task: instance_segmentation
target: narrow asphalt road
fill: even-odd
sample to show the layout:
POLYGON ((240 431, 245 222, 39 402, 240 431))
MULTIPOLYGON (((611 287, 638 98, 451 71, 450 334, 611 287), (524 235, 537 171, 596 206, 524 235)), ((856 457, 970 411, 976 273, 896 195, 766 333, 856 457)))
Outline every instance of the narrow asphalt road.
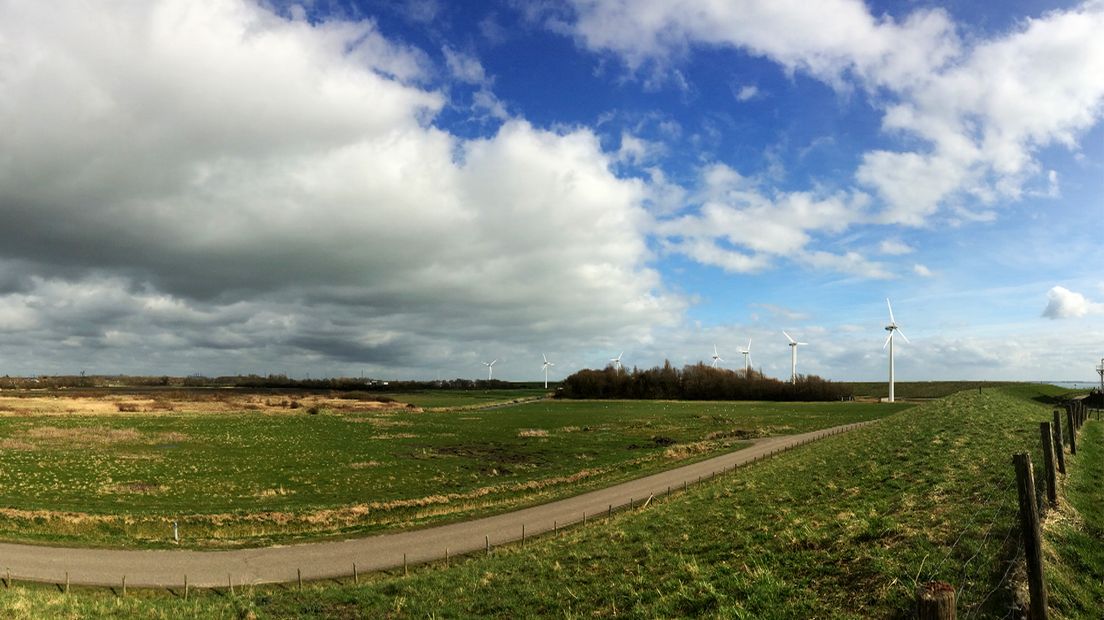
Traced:
POLYGON ((124 576, 129 587, 181 587, 186 577, 190 586, 205 587, 250 584, 296 581, 300 573, 305 581, 350 576, 354 562, 361 573, 401 567, 406 560, 410 565, 443 559, 446 553, 457 555, 483 550, 488 541, 493 546, 521 539, 523 527, 526 537, 551 531, 556 527, 605 517, 611 505, 616 509, 632 502, 638 506, 652 496, 661 496, 733 468, 809 442, 869 424, 865 422, 794 435, 767 438, 756 442, 753 446, 710 459, 561 500, 516 511, 453 524, 346 540, 227 551, 157 550, 120 550, 52 547, 0 543, 0 569, 10 570, 10 578, 43 582, 64 583, 66 574, 74 585, 120 586, 124 576))

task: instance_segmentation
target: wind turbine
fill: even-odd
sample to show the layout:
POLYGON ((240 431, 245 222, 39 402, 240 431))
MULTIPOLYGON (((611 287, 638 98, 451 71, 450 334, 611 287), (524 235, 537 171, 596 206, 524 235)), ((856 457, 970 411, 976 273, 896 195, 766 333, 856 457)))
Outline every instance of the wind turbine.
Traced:
POLYGON ((889 389, 888 402, 894 402, 895 398, 894 389, 894 360, 893 339, 895 332, 900 334, 904 338, 906 342, 910 342, 896 323, 892 312, 892 308, 888 297, 886 300, 890 318, 890 323, 884 329, 889 332, 886 342, 883 346, 884 351, 888 345, 889 355, 889 389))
POLYGON ((542 353, 543 362, 544 380, 544 388, 547 389, 548 387, 548 372, 550 367, 555 365, 555 364, 547 360, 546 355, 542 353))
POLYGON ((790 335, 783 330, 783 333, 789 341, 789 345, 791 348, 791 380, 792 384, 796 385, 796 369, 797 347, 807 345, 808 343, 795 341, 790 335))
POLYGON ((719 355, 716 344, 714 347, 714 353, 712 356, 712 367, 717 368, 720 362, 724 361, 719 355))
POLYGON ((492 380, 493 372, 493 365, 497 362, 497 358, 492 361, 488 363, 489 362, 482 362, 482 364, 488 367, 488 381, 492 380))
POLYGON ((750 349, 752 340, 753 339, 749 338, 749 342, 746 348, 741 350, 740 353, 744 356, 745 360, 745 377, 749 375, 750 367, 750 349))
POLYGON ((622 366, 621 359, 623 355, 623 351, 615 358, 611 358, 609 361, 613 364, 616 369, 621 370, 622 366))

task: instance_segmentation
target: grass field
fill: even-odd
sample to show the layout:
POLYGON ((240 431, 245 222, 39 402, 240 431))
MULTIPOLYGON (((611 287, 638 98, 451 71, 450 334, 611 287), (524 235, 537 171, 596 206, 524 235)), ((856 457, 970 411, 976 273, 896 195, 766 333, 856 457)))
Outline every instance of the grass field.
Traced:
POLYGON ((1057 618, 1099 618, 1104 608, 1104 507, 1104 422, 1090 421, 1083 428, 1078 455, 1069 458, 1069 476, 1066 488, 1068 503, 1061 506, 1058 514, 1046 523, 1044 531, 1046 566, 1045 574, 1048 581, 1050 606, 1057 618))
MULTIPOLYGON (((883 423, 809 445, 746 468, 639 511, 526 547, 501 549, 492 558, 471 558, 448 569, 427 566, 406 577, 385 574, 362 579, 360 586, 330 582, 309 585, 302 594, 284 586, 239 590, 236 596, 208 592, 185 602, 164 593, 145 592, 123 600, 100 588, 67 597, 46 586, 19 587, 0 594, 0 609, 13 617, 141 616, 146 617, 536 617, 909 618, 915 583, 938 579, 950 582, 960 591, 959 618, 1007 618, 1011 602, 1009 561, 1016 558, 1015 501, 1010 454, 1028 449, 1038 461, 1038 421, 1050 418, 1047 398, 1062 390, 1043 386, 1021 386, 960 394, 894 415, 883 423)), ((1098 618, 1102 574, 1099 530, 1104 492, 1101 487, 1101 425, 1089 424, 1082 436, 1082 453, 1071 459, 1065 522, 1078 539, 1065 541, 1048 526, 1048 565, 1054 608, 1062 618, 1098 618)))
POLYGON ((390 398, 403 403, 409 403, 418 407, 429 408, 457 408, 476 407, 501 403, 506 403, 517 400, 538 398, 549 394, 550 390, 526 388, 498 390, 428 390, 413 392, 373 392, 374 395, 390 398))
MULTIPOLYGON (((908 382, 896 381, 895 386, 895 398, 904 398, 928 399, 945 397, 960 391, 1013 386, 1019 384, 1012 382, 975 381, 936 381, 908 382)), ((884 381, 877 382, 842 382, 852 388, 856 398, 883 398, 888 396, 888 384, 884 381)))
POLYGON ((541 401, 486 410, 418 411, 404 409, 330 410, 322 404, 261 412, 190 413, 176 410, 80 414, 22 412, 0 416, 0 535, 4 540, 129 547, 171 546, 171 521, 179 520, 183 547, 220 547, 258 545, 440 523, 560 498, 729 450, 757 437, 798 432, 881 417, 903 407, 857 403, 798 404, 541 401))

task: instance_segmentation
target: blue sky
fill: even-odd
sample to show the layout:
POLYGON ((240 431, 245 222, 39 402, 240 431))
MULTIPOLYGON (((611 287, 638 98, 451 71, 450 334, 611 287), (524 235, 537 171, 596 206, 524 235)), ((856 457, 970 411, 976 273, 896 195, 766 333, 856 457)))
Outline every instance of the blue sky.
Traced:
POLYGON ((359 374, 390 378, 482 375, 480 361, 498 358, 497 377, 535 380, 546 352, 562 374, 625 354, 629 366, 707 360, 715 343, 729 367, 743 367, 738 350, 753 338, 753 362, 772 376, 789 374, 784 329, 811 343, 799 353, 799 370, 835 379, 876 380, 885 376, 885 297, 912 342, 897 349, 899 379, 1089 379, 1104 350, 1104 278, 1099 274, 1104 207, 1104 5, 1100 2, 710 2, 700 1, 274 2, 161 0, 45 9, 0 0, 0 123, 11 137, 0 145, 0 205, 17 236, 0 254, 0 354, 13 374, 93 372, 359 374))

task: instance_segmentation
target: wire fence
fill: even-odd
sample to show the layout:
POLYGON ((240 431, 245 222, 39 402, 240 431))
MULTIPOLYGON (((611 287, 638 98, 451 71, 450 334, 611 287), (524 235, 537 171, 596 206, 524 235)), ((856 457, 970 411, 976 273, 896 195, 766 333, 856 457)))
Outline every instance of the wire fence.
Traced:
POLYGON ((962 525, 952 543, 944 551, 940 560, 926 573, 925 586, 920 588, 920 574, 917 575, 917 607, 921 617, 952 618, 958 608, 966 619, 1003 612, 1004 618, 1027 613, 1033 618, 1045 619, 1047 615, 1046 589, 1042 566, 1040 522, 1045 518, 1048 510, 1057 507, 1058 463, 1065 467, 1064 456, 1068 446, 1069 454, 1076 455, 1078 431, 1094 415, 1100 420, 1102 410, 1088 408, 1079 400, 1064 402, 1065 419, 1055 410, 1053 427, 1050 422, 1041 422, 1039 449, 1015 455, 1016 472, 989 485, 983 499, 962 525), (1019 600, 1013 591, 1024 575, 1028 584, 1029 601, 1019 600), (934 581, 936 577, 949 578, 943 567, 952 560, 959 563, 952 582, 934 581), (977 565, 974 561, 987 557, 997 558, 996 566, 977 565), (1040 452, 1040 469, 1034 469, 1030 454, 1040 452), (1007 601, 1007 609, 993 608, 1002 593, 1007 601), (993 582, 995 573, 1001 576, 993 582))

